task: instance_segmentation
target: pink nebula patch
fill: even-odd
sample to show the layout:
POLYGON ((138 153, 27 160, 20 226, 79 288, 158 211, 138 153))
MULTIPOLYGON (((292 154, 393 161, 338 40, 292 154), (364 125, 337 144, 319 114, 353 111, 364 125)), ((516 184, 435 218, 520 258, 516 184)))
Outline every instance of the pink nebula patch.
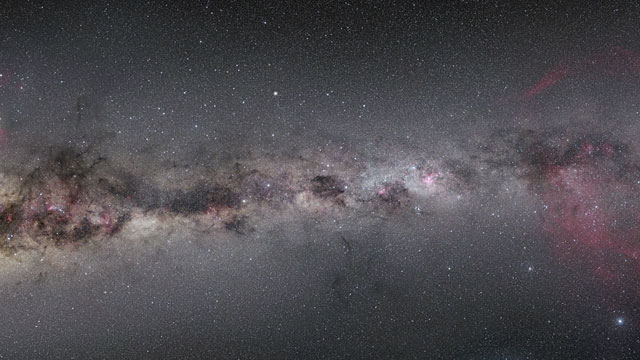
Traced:
POLYGON ((432 187, 435 183, 439 175, 439 173, 429 172, 427 173, 425 173, 422 177, 422 181, 423 183, 427 188, 432 187))
POLYGON ((610 144, 596 145, 589 141, 585 141, 580 145, 577 153, 564 164, 558 164, 548 167, 545 172, 545 189, 541 194, 546 210, 544 216, 544 229, 550 236, 552 242, 551 251, 554 256, 565 264, 578 269, 590 271, 598 281, 608 287, 622 288, 634 292, 640 298, 640 289, 636 286, 640 278, 640 197, 640 189, 637 181, 630 180, 628 174, 622 177, 618 171, 620 165, 611 159, 610 144))

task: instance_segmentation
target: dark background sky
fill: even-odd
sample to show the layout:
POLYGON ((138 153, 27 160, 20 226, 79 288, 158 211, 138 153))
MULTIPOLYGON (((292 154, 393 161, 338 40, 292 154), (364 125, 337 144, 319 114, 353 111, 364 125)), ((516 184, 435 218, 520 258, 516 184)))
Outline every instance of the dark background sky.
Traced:
POLYGON ((197 1, 186 4, 146 2, 123 3, 70 1, 59 4, 22 2, 3 7, 1 67, 11 80, 2 87, 2 113, 13 129, 34 133, 53 132, 73 120, 79 99, 108 114, 106 124, 113 129, 135 131, 139 137, 164 137, 156 132, 166 130, 164 138, 195 139, 205 135, 225 137, 237 134, 255 141, 275 132, 282 136, 296 132, 335 129, 338 134, 365 127, 391 127, 404 134, 420 128, 463 124, 482 118, 490 107, 496 111, 510 98, 538 81, 542 74, 563 61, 575 61, 616 46, 633 48, 637 35, 638 5, 572 3, 557 2, 546 5, 518 5, 488 2, 454 2, 438 5, 403 2, 280 2, 268 3, 197 1), (187 131, 198 123, 200 132, 187 131))

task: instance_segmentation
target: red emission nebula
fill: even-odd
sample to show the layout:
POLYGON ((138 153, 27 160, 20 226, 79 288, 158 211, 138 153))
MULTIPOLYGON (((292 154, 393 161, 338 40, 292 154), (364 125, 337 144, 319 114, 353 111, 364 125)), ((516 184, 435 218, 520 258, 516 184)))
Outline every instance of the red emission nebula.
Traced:
MULTIPOLYGON (((629 167, 621 160, 617 161, 617 157, 624 158, 623 148, 615 146, 608 142, 583 139, 574 144, 558 161, 552 161, 544 165, 542 197, 546 211, 544 218, 544 229, 550 234, 553 241, 552 252, 558 259, 565 260, 572 265, 592 271, 597 278, 609 285, 624 285, 629 280, 633 283, 640 279, 640 211, 638 211, 638 181, 628 173, 629 167)), ((640 291, 635 290, 639 296, 640 291)))
MULTIPOLYGON (((637 285, 640 279, 640 168, 628 146, 616 142, 606 135, 584 135, 577 139, 559 134, 552 134, 543 139, 539 138, 523 149, 523 157, 527 170, 527 175, 535 191, 542 199, 544 206, 544 230, 551 239, 550 252, 559 261, 576 270, 590 272, 596 281, 610 291, 622 291, 636 299, 640 298, 640 290, 637 285)), ((524 98, 531 98, 545 91, 565 78, 584 72, 594 72, 603 76, 639 77, 640 73, 640 56, 625 49, 615 48, 610 51, 579 63, 574 67, 561 66, 554 68, 524 94, 524 98)))

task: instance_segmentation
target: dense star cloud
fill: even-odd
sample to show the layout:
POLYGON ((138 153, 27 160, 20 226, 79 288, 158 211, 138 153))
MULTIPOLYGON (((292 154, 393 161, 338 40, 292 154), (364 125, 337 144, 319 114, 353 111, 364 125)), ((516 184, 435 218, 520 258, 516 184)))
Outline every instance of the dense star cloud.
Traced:
POLYGON ((195 1, 122 3, 69 1, 58 4, 19 2, 0 8, 0 316, 0 358, 226 358, 637 359, 640 355, 640 142, 640 42, 638 4, 555 4, 546 6, 456 2, 441 5, 383 2, 273 3, 195 1))

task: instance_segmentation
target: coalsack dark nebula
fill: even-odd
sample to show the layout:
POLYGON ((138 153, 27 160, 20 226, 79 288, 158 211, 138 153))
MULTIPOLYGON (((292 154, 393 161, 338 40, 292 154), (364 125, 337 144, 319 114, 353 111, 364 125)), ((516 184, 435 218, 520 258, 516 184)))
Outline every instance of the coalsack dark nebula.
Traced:
POLYGON ((7 255, 23 250, 37 250, 51 246, 73 248, 97 239, 105 239, 117 234, 131 219, 134 213, 178 214, 189 215, 197 214, 212 215, 219 219, 224 218, 222 225, 240 232, 238 215, 227 215, 225 211, 239 208, 240 202, 237 194, 229 188, 211 184, 199 184, 188 189, 178 189, 164 192, 127 172, 123 169, 113 169, 105 157, 92 157, 87 152, 68 147, 50 148, 43 161, 25 175, 16 180, 10 190, 4 194, 4 203, 0 205, 0 232, 3 238, 0 247, 7 255))

